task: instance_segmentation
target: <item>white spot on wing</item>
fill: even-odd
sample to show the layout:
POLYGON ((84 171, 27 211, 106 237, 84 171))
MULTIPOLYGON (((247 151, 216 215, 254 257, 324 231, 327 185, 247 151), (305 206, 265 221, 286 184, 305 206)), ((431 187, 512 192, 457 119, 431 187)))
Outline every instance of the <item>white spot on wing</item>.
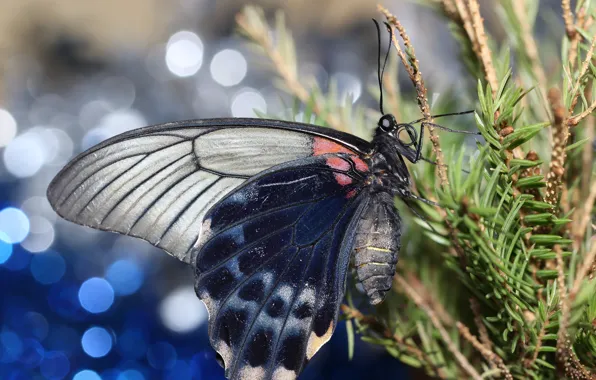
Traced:
POLYGON ((277 294, 287 303, 290 302, 291 299, 294 292, 293 288, 291 286, 287 285, 283 285, 277 290, 277 294))
POLYGON ((239 379, 244 380, 251 380, 264 379, 265 374, 265 370, 262 366, 258 367, 252 367, 248 365, 245 365, 239 372, 239 379))
POLYGON ((274 380, 292 380, 296 379, 297 375, 297 373, 293 371, 287 369, 282 366, 279 366, 274 372, 272 378, 274 380))

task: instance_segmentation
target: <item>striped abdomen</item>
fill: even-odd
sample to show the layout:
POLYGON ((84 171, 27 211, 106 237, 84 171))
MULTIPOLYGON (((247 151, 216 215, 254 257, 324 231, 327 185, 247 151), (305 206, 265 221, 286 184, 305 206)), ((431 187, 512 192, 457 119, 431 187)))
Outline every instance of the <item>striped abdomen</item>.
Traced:
POLYGON ((400 245, 401 229, 401 221, 394 204, 393 196, 387 193, 374 193, 362 214, 357 226, 354 247, 354 257, 359 281, 363 286, 371 304, 377 304, 383 301, 386 292, 390 290, 397 263, 400 245))

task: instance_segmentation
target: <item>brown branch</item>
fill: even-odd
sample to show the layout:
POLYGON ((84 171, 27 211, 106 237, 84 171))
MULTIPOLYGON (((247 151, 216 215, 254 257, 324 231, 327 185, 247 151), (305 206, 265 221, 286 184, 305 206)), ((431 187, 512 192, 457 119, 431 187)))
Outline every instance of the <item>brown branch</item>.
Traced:
POLYGON ((479 58, 482 61, 486 79, 491 86, 493 98, 495 98, 498 87, 498 82, 496 72, 493 64, 490 50, 488 44, 488 39, 484 28, 483 19, 480 14, 480 8, 477 0, 468 0, 468 6, 472 23, 480 54, 479 58))
POLYGON ((532 356, 528 359, 524 361, 524 367, 526 368, 530 368, 533 366, 537 359, 541 348, 543 343, 543 339, 546 332, 546 328, 549 323, 548 314, 547 312, 547 319, 542 323, 541 328, 538 334, 537 338, 537 342, 532 353, 532 356))
POLYGON ((401 275, 396 274, 395 279, 399 286, 406 294, 429 318, 431 322, 438 331, 447 348, 452 354, 462 369, 471 377, 476 380, 482 380, 481 376, 469 362, 463 353, 459 350, 447 331, 446 331, 434 310, 424 301, 423 297, 419 295, 401 275))
POLYGON ((565 272, 564 263, 561 246, 557 244, 553 248, 556 254, 556 267, 558 274, 557 282, 559 297, 559 306, 561 313, 560 317, 557 344, 557 352, 562 351, 568 336, 567 328, 569 323, 570 301, 568 298, 567 288, 565 278, 565 272))
MULTIPOLYGON (((416 89, 417 95, 417 100, 421 111, 426 121, 433 122, 430 112, 430 108, 427 97, 427 92, 422 75, 419 68, 419 63, 415 54, 414 48, 404 28, 394 15, 381 5, 377 5, 378 10, 384 14, 392 29, 392 37, 393 43, 404 66, 410 78, 416 89), (407 57, 400 45, 393 31, 393 26, 397 29, 404 43, 407 53, 407 57)), ((437 168, 441 184, 445 189, 449 184, 443 154, 440 145, 438 137, 434 132, 434 128, 428 124, 429 138, 432 144, 434 153, 436 154, 437 168)), ((422 124, 421 128, 426 127, 422 124)))
POLYGON ((470 307, 474 315, 474 321, 478 330, 482 343, 487 349, 492 350, 492 342, 489 335, 486 327, 482 320, 482 314, 480 310, 480 305, 475 298, 470 298, 470 307))
POLYGON ((462 25, 467 34, 470 41, 472 45, 472 48, 479 60, 481 55, 479 44, 473 29, 471 18, 467 7, 464 3, 464 0, 455 0, 455 5, 460 17, 462 25))
POLYGON ((567 37, 571 40, 574 38, 577 33, 575 26, 574 16, 571 10, 571 4, 570 0, 562 0, 563 20, 564 20, 567 37))
POLYGON ((579 114, 569 118, 566 124, 570 127, 574 127, 580 123, 578 122, 580 122, 589 115, 596 110, 596 100, 594 100, 587 109, 582 112, 579 114))
POLYGON ((406 275, 409 282, 419 295, 420 294, 424 296, 425 302, 431 306, 435 311, 441 322, 448 326, 453 326, 455 322, 451 315, 447 312, 442 304, 438 301, 436 297, 432 292, 428 291, 422 282, 412 273, 409 273, 406 275))
POLYGON ((562 178, 565 172, 565 167, 566 154, 565 150, 569 134, 569 129, 567 125, 564 121, 566 112, 561 102, 561 96, 558 89, 553 88, 548 92, 548 97, 554 117, 554 121, 552 127, 553 140, 551 152, 551 161, 549 167, 549 171, 546 178, 546 192, 545 201, 554 207, 558 200, 562 184, 562 178))
MULTIPOLYGON (((596 124, 596 118, 592 113, 586 117, 585 128, 585 137, 588 142, 585 146, 582 155, 582 167, 580 197, 582 200, 589 196, 590 192, 590 184, 592 179, 593 147, 590 142, 594 141, 596 124)), ((593 82, 587 85, 586 94, 586 98, 590 98, 594 95, 591 90, 593 82)))
POLYGON ((443 9, 443 12, 452 20, 457 23, 460 23, 461 19, 459 17, 458 10, 457 12, 456 6, 453 0, 441 0, 441 5, 443 9))
POLYGON ((490 363, 499 369, 504 379, 509 380, 513 380, 513 377, 506 366, 502 358, 484 345, 475 337, 465 325, 458 321, 456 325, 461 335, 469 342, 470 342, 475 349, 482 354, 483 357, 490 363))

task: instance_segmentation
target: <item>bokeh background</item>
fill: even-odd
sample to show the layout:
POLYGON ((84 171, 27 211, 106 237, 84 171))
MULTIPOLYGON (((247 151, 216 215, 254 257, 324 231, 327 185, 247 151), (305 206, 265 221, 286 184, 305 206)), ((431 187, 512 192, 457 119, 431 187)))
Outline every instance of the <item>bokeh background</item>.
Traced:
MULTIPOLYGON (((280 115, 292 101, 274 86, 271 73, 264 68, 264 58, 248 49, 246 41, 236 35, 234 17, 245 2, 233 0, 111 0, 95 1, 65 0, 1 0, 0 5, 0 379, 96 380, 191 379, 224 379, 207 340, 207 311, 194 294, 192 270, 143 241, 75 226, 56 217, 44 195, 50 180, 72 156, 111 136, 137 127, 179 119, 254 115, 253 109, 280 115)), ((366 89, 376 78, 377 35, 370 18, 379 18, 373 0, 310 0, 277 2, 264 0, 259 3, 271 14, 274 9, 284 9, 296 40, 301 75, 315 77, 324 89, 332 78, 338 82, 340 102, 351 92, 355 101, 377 106, 366 89)), ((430 9, 401 0, 384 2, 398 16, 412 36, 427 84, 436 98, 444 88, 464 87, 465 71, 444 21, 436 17, 430 9)), ((354 359, 349 361, 345 326, 342 322, 334 336, 309 365, 300 379, 320 379, 411 378, 415 376, 382 350, 356 340, 354 359)), ((498 39, 502 27, 491 23, 490 11, 487 15, 488 27, 498 39)))

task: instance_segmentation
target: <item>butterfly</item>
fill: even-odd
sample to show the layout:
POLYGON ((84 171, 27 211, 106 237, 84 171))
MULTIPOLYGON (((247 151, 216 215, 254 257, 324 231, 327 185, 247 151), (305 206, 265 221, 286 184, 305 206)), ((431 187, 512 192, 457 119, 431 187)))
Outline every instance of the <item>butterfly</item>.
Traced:
POLYGON ((295 379, 307 363, 331 337, 336 327, 350 263, 353 256, 358 279, 372 304, 380 304, 391 287, 399 252, 402 221, 394 204, 396 196, 406 201, 423 200, 410 191, 410 176, 404 160, 414 163, 420 160, 425 121, 400 123, 389 113, 380 118, 371 142, 350 134, 304 123, 248 118, 227 118, 171 122, 130 131, 109 139, 79 155, 58 173, 49 186, 47 196, 54 210, 65 219, 81 225, 144 239, 192 267, 196 275, 195 290, 209 312, 209 335, 211 344, 223 362, 228 379, 295 379), (413 125, 422 122, 419 135, 413 125), (408 140, 399 138, 405 132, 408 140))

